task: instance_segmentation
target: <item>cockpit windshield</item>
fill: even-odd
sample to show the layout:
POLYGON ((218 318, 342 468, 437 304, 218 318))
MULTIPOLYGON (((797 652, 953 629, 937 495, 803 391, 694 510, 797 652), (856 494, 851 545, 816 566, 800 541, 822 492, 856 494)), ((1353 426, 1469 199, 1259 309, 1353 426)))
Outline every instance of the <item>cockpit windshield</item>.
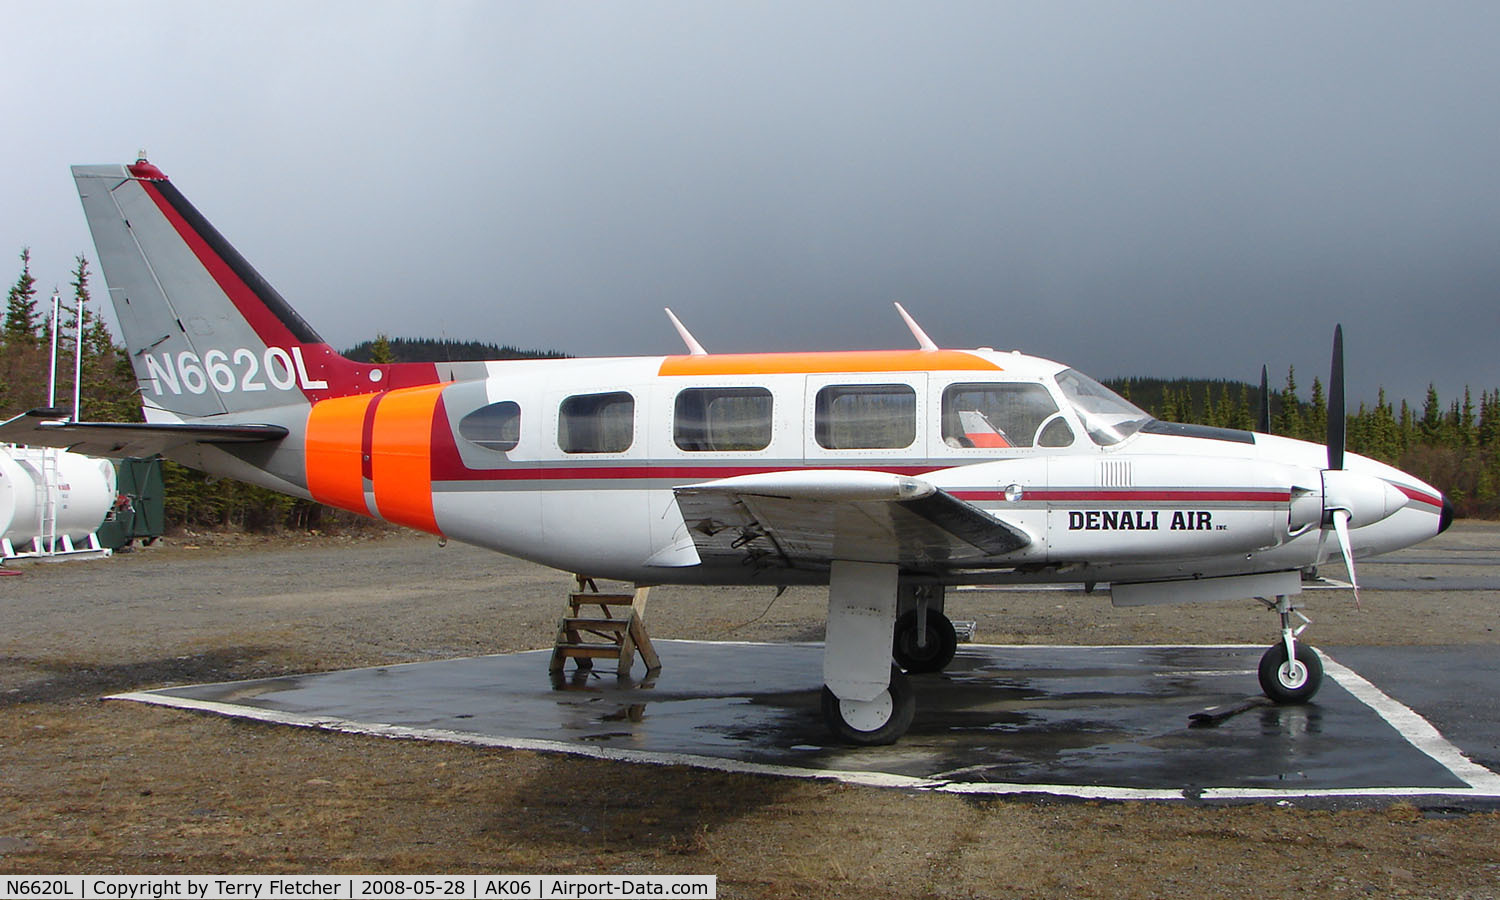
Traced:
POLYGON ((1124 440, 1137 432, 1151 419, 1150 415, 1083 373, 1070 369, 1057 374, 1056 380, 1065 397, 1076 413, 1093 441, 1102 446, 1110 446, 1124 440))

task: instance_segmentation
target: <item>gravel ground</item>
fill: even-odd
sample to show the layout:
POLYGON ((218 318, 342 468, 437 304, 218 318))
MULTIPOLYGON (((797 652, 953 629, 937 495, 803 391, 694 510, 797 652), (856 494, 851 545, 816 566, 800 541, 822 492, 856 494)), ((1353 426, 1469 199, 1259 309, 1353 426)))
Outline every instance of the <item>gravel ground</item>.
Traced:
MULTIPOLYGON (((1312 896, 1500 897, 1500 815, 1424 808, 1409 803, 1336 811, 1256 805, 1114 804, 960 797, 313 732, 96 699, 123 690, 548 647, 571 577, 509 558, 406 533, 293 539, 186 535, 112 560, 26 566, 21 576, 0 578, 0 873, 485 872, 716 874, 721 897, 1154 897, 1184 894, 1243 897, 1290 893, 1312 896)), ((1038 591, 951 595, 950 614, 979 621, 979 640, 1001 643, 1267 643, 1275 617, 1246 602, 1115 611, 1103 595, 1038 591)), ((1320 646, 1500 644, 1500 591, 1369 591, 1358 611, 1342 591, 1306 595, 1315 624, 1307 636, 1320 646)), ((820 590, 716 589, 667 587, 653 591, 649 615, 653 637, 799 642, 820 639, 825 600, 820 590)), ((1410 552, 1399 572, 1437 576, 1487 574, 1500 556, 1500 524, 1466 522, 1410 552)), ((1373 560, 1360 569, 1367 579, 1398 570, 1373 560)))

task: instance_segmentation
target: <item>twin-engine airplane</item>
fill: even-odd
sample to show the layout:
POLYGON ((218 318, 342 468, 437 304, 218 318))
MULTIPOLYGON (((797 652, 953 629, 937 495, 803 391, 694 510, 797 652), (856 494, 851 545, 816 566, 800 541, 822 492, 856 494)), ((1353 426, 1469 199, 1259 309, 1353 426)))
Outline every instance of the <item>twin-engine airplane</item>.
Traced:
POLYGON ((41 409, 0 425, 0 439, 112 456, 163 454, 197 468, 575 572, 645 584, 829 585, 822 711, 833 733, 852 744, 892 743, 908 729, 916 707, 906 673, 939 671, 955 654, 955 630, 944 612, 945 587, 962 584, 1109 583, 1116 605, 1256 597, 1280 614, 1281 630, 1258 669, 1264 691, 1278 702, 1305 702, 1319 687, 1322 663, 1290 621, 1304 571, 1341 552, 1353 576, 1353 558, 1406 547, 1444 531, 1453 511, 1438 490, 1392 467, 1342 451, 1342 365, 1336 348, 1329 447, 1263 434, 1160 422, 1073 368, 1015 352, 939 349, 902 310, 920 350, 710 355, 676 322, 691 352, 684 356, 370 365, 339 356, 156 169, 143 158, 130 166, 83 166, 72 169, 142 395, 146 423, 84 423, 41 409))

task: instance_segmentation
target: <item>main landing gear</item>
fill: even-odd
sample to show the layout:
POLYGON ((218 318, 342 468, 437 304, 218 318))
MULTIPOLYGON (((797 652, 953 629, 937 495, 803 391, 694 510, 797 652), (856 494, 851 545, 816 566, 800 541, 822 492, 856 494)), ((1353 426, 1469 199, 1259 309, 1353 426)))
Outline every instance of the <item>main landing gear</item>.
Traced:
POLYGON ((835 560, 831 565, 827 627, 824 657, 824 686, 821 707, 827 727, 842 741, 858 745, 892 744, 908 730, 915 713, 915 697, 906 675, 892 663, 893 627, 898 612, 899 569, 896 565, 835 560))
POLYGON ((914 693, 909 680, 897 666, 891 665, 888 687, 870 701, 845 700, 838 698, 828 686, 823 687, 821 699, 822 712, 826 723, 835 736, 845 743, 870 746, 891 744, 904 735, 913 720, 916 706, 914 693))
POLYGON ((1323 668, 1320 657, 1310 645, 1296 640, 1311 621, 1296 610, 1287 596, 1277 596, 1274 603, 1266 601, 1268 606, 1280 615, 1282 639, 1270 647, 1261 658, 1258 669, 1259 681, 1266 696, 1279 704, 1296 704, 1308 702, 1316 693, 1321 685, 1323 668), (1304 624, 1294 629, 1291 624, 1292 614, 1302 619, 1304 624))
POLYGON ((957 636, 952 622, 941 612, 924 604, 900 616, 895 622, 892 656, 897 666, 909 673, 926 673, 943 671, 952 660, 956 652, 957 636))
POLYGON ((915 694, 906 673, 939 672, 953 660, 958 642, 953 624, 942 612, 943 587, 901 584, 896 565, 838 561, 831 564, 829 604, 821 709, 828 728, 840 741, 857 745, 891 745, 907 731, 915 715, 915 694))

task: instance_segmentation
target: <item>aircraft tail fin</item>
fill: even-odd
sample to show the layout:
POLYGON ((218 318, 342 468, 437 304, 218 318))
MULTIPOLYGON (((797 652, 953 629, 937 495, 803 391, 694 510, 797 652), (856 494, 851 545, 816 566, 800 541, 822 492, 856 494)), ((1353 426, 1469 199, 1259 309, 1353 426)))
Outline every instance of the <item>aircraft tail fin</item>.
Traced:
POLYGON ((142 158, 132 165, 74 166, 72 171, 149 419, 192 419, 312 402, 328 398, 438 382, 436 367, 430 364, 368 365, 351 361, 335 352, 262 276, 245 260, 156 167, 142 158))

